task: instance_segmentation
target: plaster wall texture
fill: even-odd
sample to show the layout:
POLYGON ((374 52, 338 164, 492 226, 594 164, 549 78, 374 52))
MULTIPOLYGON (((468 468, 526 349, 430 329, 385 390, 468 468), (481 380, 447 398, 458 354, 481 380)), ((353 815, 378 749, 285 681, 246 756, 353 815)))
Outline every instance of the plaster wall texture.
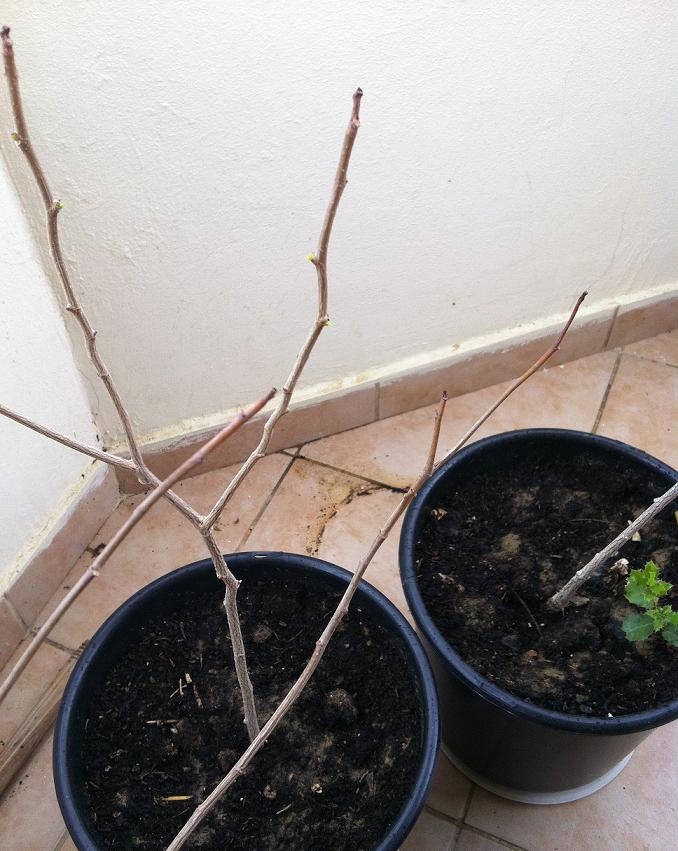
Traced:
MULTIPOLYGON (((41 260, 12 185, 0 159, 0 312, 0 399, 4 405, 36 421, 84 442, 96 444, 97 437, 89 405, 57 302, 41 265, 41 260)), ((2 486, 0 505, 0 592, 7 585, 32 547, 69 502, 86 484, 92 471, 92 464, 81 455, 0 416, 0 479, 2 486)))
MULTIPOLYGON (((413 4, 386 2, 193 2, 44 2, 35 7, 9 0, 4 11, 13 28, 30 127, 55 189, 65 203, 61 227, 76 283, 100 333, 99 344, 143 434, 190 427, 191 422, 246 402, 283 380, 314 314, 315 272, 304 256, 315 247, 354 87, 364 87, 363 120, 334 234, 330 258, 332 328, 324 332, 303 378, 306 386, 333 382, 450 345, 566 312, 584 287, 592 304, 677 284, 678 161, 675 157, 678 7, 674 2, 436 2, 413 4)), ((120 429, 100 389, 87 388, 100 430, 115 438, 120 429)), ((12 175, 34 205, 24 166, 13 160, 12 175)), ((79 342, 76 357, 87 372, 79 342)))

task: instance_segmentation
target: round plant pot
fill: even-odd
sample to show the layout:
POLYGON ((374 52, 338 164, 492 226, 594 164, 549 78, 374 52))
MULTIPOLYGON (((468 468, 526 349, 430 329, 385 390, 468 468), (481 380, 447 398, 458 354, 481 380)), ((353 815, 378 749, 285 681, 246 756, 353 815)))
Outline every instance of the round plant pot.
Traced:
POLYGON ((493 464, 493 459, 510 459, 538 444, 555 453, 602 453, 649 470, 669 487, 678 479, 678 473, 658 460, 623 443, 582 432, 554 429, 531 429, 501 434, 478 441, 461 451, 435 473, 418 494, 406 514, 400 540, 400 569, 404 592, 434 669, 441 705, 443 749, 453 763, 474 782, 500 796, 525 803, 552 804, 575 800, 597 791, 611 781, 627 764, 635 747, 656 728, 678 718, 678 699, 648 711, 608 718, 568 714, 541 708, 500 688, 466 663, 446 640, 427 610, 418 584, 415 549, 424 522, 442 494, 452 492, 458 479, 493 464))
MULTIPOLYGON (((211 591, 219 595, 224 585, 216 578, 211 560, 204 560, 186 566, 164 576, 139 591, 114 612, 95 634, 77 664, 64 693, 55 729, 53 756, 54 777, 58 801, 69 832, 79 851, 97 851, 103 847, 89 813, 84 791, 85 780, 81 745, 93 693, 139 635, 149 618, 174 611, 186 593, 211 591)), ((420 706, 421 729, 412 730, 412 737, 418 744, 418 761, 414 781, 396 819, 375 847, 381 851, 398 848, 415 823, 429 792, 440 742, 440 723, 435 681, 426 655, 414 631, 390 601, 368 583, 362 582, 352 604, 387 631, 398 647, 420 706)), ((298 578, 314 588, 342 593, 352 577, 346 570, 310 557, 281 553, 261 553, 240 553, 227 556, 229 567, 238 579, 298 578)), ((257 769, 255 757, 251 770, 257 769)))

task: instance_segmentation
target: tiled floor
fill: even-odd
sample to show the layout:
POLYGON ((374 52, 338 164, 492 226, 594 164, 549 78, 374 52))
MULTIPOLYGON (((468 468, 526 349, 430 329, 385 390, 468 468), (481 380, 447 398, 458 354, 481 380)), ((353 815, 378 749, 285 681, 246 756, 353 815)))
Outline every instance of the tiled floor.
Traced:
MULTIPOLYGON (((399 498, 397 492, 419 472, 429 438, 433 409, 425 408, 304 445, 295 452, 278 453, 261 461, 218 525, 218 539, 224 550, 273 549, 311 553, 351 569, 399 498)), ((678 846, 678 723, 655 732, 639 749, 626 770, 606 789, 583 801, 561 806, 538 807, 508 803, 472 785, 442 757, 428 805, 404 847, 408 851, 488 851, 507 847, 538 851, 670 851, 678 846)), ((541 372, 519 390, 477 435, 530 426, 556 426, 597 431, 643 448, 678 467, 678 331, 541 372)), ((205 556, 193 530, 167 503, 160 503, 125 541, 96 582, 62 620, 5 705, 0 720, 0 740, 10 736, 50 681, 111 611, 138 588, 175 567, 205 556)), ((74 848, 61 820, 51 783, 50 737, 46 738, 0 803, 0 848, 10 851, 51 851, 74 848)), ((499 392, 503 384, 450 400, 442 432, 441 451, 458 437, 499 392)), ((397 575, 397 527, 368 570, 367 578, 406 611, 397 575)), ((178 489, 202 511, 212 504, 236 468, 229 468, 186 480, 178 489)), ((91 549, 110 538, 138 501, 136 497, 125 500, 92 541, 91 549)), ((63 584, 68 587, 92 559, 88 551, 63 584)), ((63 590, 46 607, 50 611, 63 590)))

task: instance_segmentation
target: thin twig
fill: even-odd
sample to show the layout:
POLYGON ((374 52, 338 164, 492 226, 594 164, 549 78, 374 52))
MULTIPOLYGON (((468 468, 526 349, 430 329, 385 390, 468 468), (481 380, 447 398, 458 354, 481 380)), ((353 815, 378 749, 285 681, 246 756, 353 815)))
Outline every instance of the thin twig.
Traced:
POLYGON ((431 474, 440 431, 440 426, 448 396, 444 393, 436 412, 429 454, 424 469, 416 483, 409 488, 378 533, 368 552, 360 562, 336 609, 316 644, 312 654, 303 671, 254 740, 226 776, 202 803, 197 808, 179 833, 168 847, 167 851, 176 851, 182 847, 193 832, 235 780, 242 775, 250 762, 278 726, 299 697, 319 664, 332 637, 343 618, 366 570, 376 553, 403 512, 414 498, 419 489, 431 474))
MULTIPOLYGON (((98 352, 95 332, 73 290, 60 246, 58 227, 58 216, 62 203, 52 196, 46 177, 32 145, 24 115, 13 45, 8 26, 0 30, 5 68, 16 127, 13 137, 26 158, 37 184, 46 210, 48 238, 51 253, 66 296, 66 309, 74 315, 84 334, 90 358, 116 409, 124 430, 138 478, 144 484, 157 487, 162 483, 145 464, 129 415, 106 367, 98 352)), ((228 568, 211 533, 211 527, 202 529, 204 518, 171 489, 165 489, 164 495, 200 532, 211 555, 217 573, 226 584, 226 597, 225 604, 238 680, 241 684, 245 721, 251 739, 259 730, 253 693, 246 663, 241 628, 237 612, 236 597, 238 582, 228 568)), ((44 434, 58 440, 56 434, 43 429, 44 434)), ((98 456, 100 460, 112 463, 112 458, 98 456)), ((71 443, 72 448, 81 448, 71 443)))
POLYGON ((515 589, 511 588, 511 591, 526 612, 528 616, 529 621, 534 625, 540 638, 543 637, 543 634, 539 624, 529 608, 525 602, 515 589))
POLYGON ((587 292, 583 292, 579 297, 563 329, 554 343, 533 365, 514 381, 492 406, 488 408, 451 449, 434 465, 434 473, 465 445, 471 437, 506 399, 546 363, 559 349, 582 303, 587 296, 587 292))
POLYGON ((14 49, 9 27, 3 27, 0 34, 2 40, 4 61, 16 128, 13 137, 26 159, 37 183, 45 208, 47 220, 47 229, 50 251, 66 296, 66 310, 75 317, 83 332, 92 362, 112 401, 123 426, 133 461, 140 470, 145 467, 129 415, 98 351, 96 341, 96 333, 82 309, 74 292, 60 246, 58 226, 58 215, 63 206, 60 200, 52 195, 46 176, 33 147, 29 134, 23 109, 18 74, 15 62, 14 49))
POLYGON ((267 420, 260 441, 204 520, 202 529, 210 529, 218 519, 221 513, 235 492, 260 458, 264 457, 274 429, 281 417, 287 412, 294 389, 314 346, 324 327, 329 323, 328 302, 327 257, 332 229, 339 203, 347 182, 347 172, 354 143, 360 124, 360 105, 363 92, 359 87, 354 94, 351 115, 345 134, 331 197, 321 231, 317 253, 308 257, 316 268, 318 295, 317 317, 284 385, 278 404, 267 420))
POLYGON ((631 539, 634 534, 645 526, 653 518, 678 497, 678 482, 677 482, 662 495, 653 500, 652 504, 631 523, 611 542, 602 550, 595 555, 585 566, 578 570, 566 584, 547 601, 547 607, 553 611, 562 610, 569 605, 580 587, 609 559, 617 555, 622 546, 631 539))
POLYGON ((136 466, 132 461, 83 443, 39 424, 0 404, 0 414, 45 436, 70 448, 104 462, 112 466, 116 466, 125 469, 136 471, 136 466))
POLYGON ((100 554, 94 559, 85 572, 72 587, 35 635, 0 687, 0 701, 2 700, 47 636, 87 585, 99 575, 101 569, 129 533, 138 523, 148 511, 169 489, 192 469, 202 463, 210 452, 214 450, 260 410, 272 398, 273 390, 240 414, 208 442, 187 459, 156 488, 143 499, 100 554))
MULTIPOLYGON (((92 364, 104 385, 121 421, 134 466, 141 483, 157 487, 161 482, 146 466, 129 416, 110 374, 98 351, 96 339, 97 335, 76 295, 71 283, 60 245, 58 226, 58 215, 62 207, 61 202, 52 195, 46 176, 32 145, 24 113, 13 44, 8 26, 0 30, 3 47, 3 56, 16 129, 12 136, 27 160, 39 190, 46 210, 48 239, 51 255, 58 273, 66 298, 66 310, 73 314, 83 332, 92 364)), ((201 524, 204 518, 170 489, 165 496, 194 524, 201 524)), ((42 433, 58 440, 55 434, 43 429, 42 433)), ((111 458, 99 456, 99 460, 114 463, 111 458)), ((78 446, 72 446, 90 455, 91 451, 82 449, 78 446)), ((34 424, 26 422, 28 426, 34 428, 34 424)))
POLYGON ((445 454, 442 461, 434 464, 441 423, 448 395, 444 393, 436 413, 430 449, 424 470, 417 481, 405 493, 374 540, 366 555, 359 563, 349 585, 316 645, 312 655, 303 671, 259 733, 233 767, 212 792, 196 809, 182 829, 169 846, 167 851, 178 851, 231 785, 242 775, 253 758, 274 731, 297 700, 316 668, 337 626, 346 613, 349 604, 368 566, 393 527, 424 484, 440 465, 456 454, 506 398, 542 366, 559 348, 586 294, 579 298, 564 328, 553 345, 480 417, 457 444, 445 454))

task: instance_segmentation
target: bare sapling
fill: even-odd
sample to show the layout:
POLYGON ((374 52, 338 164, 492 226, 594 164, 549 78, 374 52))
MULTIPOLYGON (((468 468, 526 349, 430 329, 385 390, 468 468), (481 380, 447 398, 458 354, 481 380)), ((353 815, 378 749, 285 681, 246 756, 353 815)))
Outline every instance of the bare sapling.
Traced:
MULTIPOLYGON (((52 258, 66 298, 66 310, 74 316, 84 336, 90 359, 114 406, 122 425, 134 468, 140 481, 145 485, 156 487, 162 483, 145 464, 131 418, 109 371, 98 350, 97 333, 89 321, 72 285, 60 244, 58 218, 63 205, 51 191, 45 174, 31 141, 24 113, 16 64, 14 47, 9 28, 5 26, 0 31, 3 50, 3 57, 15 126, 12 137, 25 157, 38 188, 45 209, 47 237, 52 258)), ((225 584, 225 597, 224 602, 231 638, 235 666, 243 701, 243 715, 251 739, 259 729, 253 692, 245 657, 245 653, 236 601, 238 582, 228 568, 210 531, 201 529, 203 517, 169 488, 164 494, 200 532, 211 555, 217 574, 225 584)), ((66 445, 111 464, 121 466, 122 459, 115 459, 95 448, 82 445, 3 408, 0 412, 66 445)))
MULTIPOLYGON (((153 489, 43 626, 20 661, 25 667, 30 655, 75 598, 95 577, 123 539, 160 497, 168 498, 200 533, 226 589, 224 601, 233 648, 234 662, 242 696, 245 720, 251 744, 218 785, 198 807, 168 849, 179 849, 227 790, 243 773, 298 699, 317 668, 331 640, 344 617, 370 563, 392 529, 430 476, 459 451, 502 403, 549 360, 559 348, 587 293, 582 293, 561 332, 553 344, 530 368, 517 378, 449 450, 436 463, 436 455, 447 397, 444 393, 435 415, 430 446, 422 473, 402 497, 376 535, 364 557, 359 562, 343 596, 322 633, 302 673, 264 725, 260 728, 245 656, 236 599, 239 584, 227 566, 211 531, 219 516, 260 458, 266 454, 276 425, 287 412, 298 380, 324 327, 329 324, 327 255, 334 221, 347 180, 347 172, 360 121, 361 89, 354 92, 350 119, 345 132, 339 162, 316 253, 309 256, 317 276, 317 312, 309 333, 297 356, 278 401, 264 426, 260 441, 212 509, 203 517, 172 490, 172 485, 245 421, 264 406, 272 394, 259 401, 223 430, 162 483, 146 465, 127 410, 98 351, 96 334, 72 288, 59 244, 58 219, 63 204, 53 196, 29 138, 22 106, 13 48, 7 27, 1 30, 5 65, 16 128, 13 136, 29 164, 44 203, 50 251, 66 296, 67 310, 72 313, 82 330, 91 360, 118 413, 129 448, 130 459, 80 443, 1 405, 0 413, 67 446, 113 466, 134 470, 145 487, 153 489)), ((7 681, 0 692, 0 699, 12 683, 7 681)))
POLYGON ((298 678, 252 742, 228 773, 209 795, 197 808, 169 846, 167 851, 178 851, 235 781, 243 775, 252 760, 283 720, 300 696, 318 666, 336 629, 347 613, 351 601, 366 571, 375 555, 399 519, 431 475, 458 452, 502 403, 548 361, 558 350, 586 295, 584 292, 578 299, 563 329, 554 343, 534 364, 513 382, 501 395, 475 422, 461 438, 435 463, 435 459, 445 407, 448 399, 447 394, 443 393, 435 415, 431 442, 424 469, 414 484, 409 487, 378 532, 366 554, 359 562, 351 580, 338 605, 321 635, 309 660, 298 678))
POLYGON ((663 494, 653 500, 652 504, 622 531, 618 536, 599 552, 585 565, 577 571, 565 585, 548 600, 547 605, 552 611, 562 610, 570 605, 581 586, 599 571, 607 561, 616 556, 624 545, 638 532, 642 529, 658 514, 678 498, 678 481, 663 494))
POLYGON ((316 253, 307 256, 317 270, 317 314, 306 340, 283 387, 278 404, 267 420, 260 441, 204 520, 202 529, 210 529, 217 521, 221 513, 245 478, 260 458, 265 455, 275 426, 288 409, 295 387, 314 346, 323 329, 330 323, 328 312, 328 290, 327 257, 332 229, 339 203, 347 182, 348 166, 360 123, 360 105, 363 92, 359 87, 354 94, 351 115, 345 134, 330 201, 325 216, 316 253))
MULTIPOLYGON (((355 139, 360 125, 359 114, 362 92, 359 88, 354 94, 350 119, 345 135, 332 192, 321 231, 317 253, 308 257, 316 268, 318 295, 317 317, 283 387, 280 400, 265 424, 261 440, 209 514, 203 517, 170 488, 163 493, 200 533, 211 557, 217 574, 225 586, 224 602, 232 644, 235 667, 242 696, 244 720, 250 739, 254 739, 259 730, 255 699, 247 665, 237 606, 237 591, 239 584, 228 567, 213 534, 213 527, 225 506, 257 462, 266 452, 275 426, 288 409, 297 382, 323 328, 329 324, 327 258, 332 228, 341 197, 347 182, 347 171, 355 139)), ((0 413, 67 446, 111 465, 135 470, 141 483, 149 487, 158 487, 161 483, 145 463, 127 410, 97 347, 97 333, 90 323, 72 287, 59 240, 58 215, 64 206, 51 192, 45 175, 32 144, 24 114, 12 41, 8 26, 1 30, 5 68, 16 129, 12 136, 26 158, 38 187, 45 208, 49 246, 67 301, 66 309, 76 318, 85 338, 90 358, 112 401, 121 421, 131 456, 129 460, 69 438, 35 422, 4 406, 0 406, 0 413)))
POLYGON ((99 576, 101 569, 131 531, 141 520, 155 503, 175 484, 197 466, 203 463, 209 454, 220 445, 263 408, 277 392, 273 389, 246 410, 242 412, 227 426, 222 429, 205 444, 195 452, 143 499, 97 557, 92 562, 35 634, 5 680, 0 686, 0 701, 2 700, 40 646, 73 603, 89 584, 99 576))

